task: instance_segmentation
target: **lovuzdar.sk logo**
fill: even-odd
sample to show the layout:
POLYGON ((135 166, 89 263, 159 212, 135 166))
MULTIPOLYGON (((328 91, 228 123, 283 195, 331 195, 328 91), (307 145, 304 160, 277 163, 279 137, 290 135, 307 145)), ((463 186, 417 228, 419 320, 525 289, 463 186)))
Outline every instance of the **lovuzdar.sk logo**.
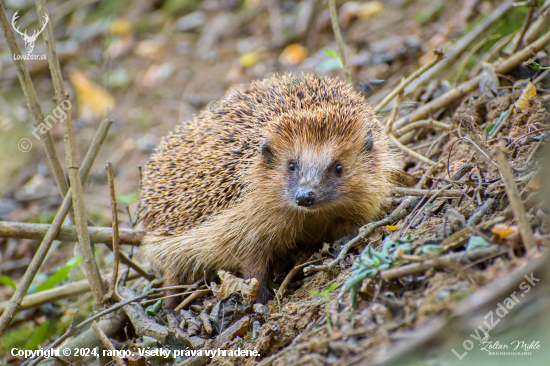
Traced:
POLYGON ((48 24, 49 18, 45 13, 44 18, 44 22, 41 29, 39 30, 34 29, 32 35, 28 36, 26 28, 23 33, 19 30, 19 26, 16 26, 16 21, 19 17, 18 15, 18 11, 16 11, 12 18, 11 24, 13 28, 22 38, 25 43, 25 47, 28 55, 14 55, 14 59, 35 60, 46 60, 46 54, 40 55, 31 55, 34 49, 35 43, 38 37, 44 30, 48 24))

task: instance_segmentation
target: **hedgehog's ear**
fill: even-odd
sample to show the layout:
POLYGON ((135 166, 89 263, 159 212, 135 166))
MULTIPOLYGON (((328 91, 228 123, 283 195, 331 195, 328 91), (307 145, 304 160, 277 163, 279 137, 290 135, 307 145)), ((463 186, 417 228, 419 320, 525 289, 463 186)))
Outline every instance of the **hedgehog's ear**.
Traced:
POLYGON ((273 149, 270 144, 271 143, 267 140, 260 145, 261 151, 262 156, 265 163, 269 166, 273 166, 275 163, 275 155, 273 149))
POLYGON ((372 151, 374 146, 374 142, 372 132, 372 130, 369 130, 366 135, 365 138, 363 146, 362 151, 367 154, 371 152, 372 151))

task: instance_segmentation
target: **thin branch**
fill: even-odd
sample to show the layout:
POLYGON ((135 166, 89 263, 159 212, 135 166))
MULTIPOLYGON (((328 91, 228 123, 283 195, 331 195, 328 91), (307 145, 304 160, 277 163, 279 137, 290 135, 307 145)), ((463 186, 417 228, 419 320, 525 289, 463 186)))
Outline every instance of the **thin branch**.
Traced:
POLYGON ((203 290, 198 290, 192 294, 190 295, 179 304, 174 310, 177 311, 181 310, 186 306, 195 300, 201 297, 206 295, 211 292, 211 289, 207 289, 203 290))
POLYGON ((488 63, 490 59, 494 57, 504 46, 510 42, 516 33, 512 33, 504 37, 503 37, 492 46, 484 55, 479 61, 477 65, 473 68, 469 75, 470 78, 472 78, 478 74, 481 70, 484 64, 484 63, 488 63))
MULTIPOLYGON (((394 123, 394 130, 399 129, 408 124, 419 120, 428 118, 432 114, 454 102, 468 93, 474 90, 479 84, 481 77, 477 76, 471 80, 460 85, 423 106, 407 116, 403 117, 394 123)), ((550 43, 550 32, 548 32, 531 44, 494 67, 495 72, 499 74, 505 74, 512 70, 531 57, 550 43)))
POLYGON ((403 93, 402 91, 398 93, 396 98, 390 115, 386 124, 385 129, 386 134, 390 134, 392 130, 393 126, 393 124, 397 118, 399 106, 403 98, 403 93))
POLYGON ((117 203, 114 180, 113 171, 113 167, 111 162, 107 162, 105 167, 107 174, 111 202, 112 214, 113 243, 113 251, 114 255, 113 272, 111 281, 108 293, 106 298, 112 298, 117 283, 120 257, 119 231, 118 216, 117 203))
POLYGON ((483 33, 510 10, 515 0, 508 0, 503 3, 477 26, 456 43, 452 50, 447 53, 447 57, 444 61, 439 63, 438 65, 422 75, 412 83, 405 90, 405 95, 409 95, 413 92, 420 86, 435 76, 440 72, 449 68, 474 42, 478 40, 483 33))
MULTIPOLYGON (((103 311, 100 312, 89 318, 72 328, 71 328, 54 342, 47 346, 42 349, 46 350, 55 348, 59 345, 65 340, 94 321, 100 318, 121 308, 126 305, 136 301, 140 300, 149 296, 157 292, 157 289, 153 289, 136 297, 117 303, 103 311)), ((38 364, 43 358, 43 356, 39 356, 30 363, 30 366, 34 366, 38 364)))
MULTIPOLYGON (((38 224, 0 221, 0 237, 21 239, 42 240, 51 226, 50 224, 38 224)), ((102 227, 89 227, 90 237, 91 243, 102 243, 112 245, 113 237, 113 233, 112 228, 102 227)), ((139 246, 142 239, 145 234, 145 231, 136 231, 129 229, 119 229, 120 239, 120 244, 139 246)), ((63 225, 54 239, 60 241, 77 241, 77 232, 75 226, 63 225)))
MULTIPOLYGON (((46 224, 20 223, 0 221, 0 237, 37 240, 43 240, 52 225, 46 224)), ((102 243, 106 245, 109 250, 113 251, 113 247, 112 243, 113 237, 113 233, 112 228, 98 227, 89 227, 90 237, 91 243, 102 243)), ((131 245, 139 245, 141 240, 146 233, 142 231, 134 231, 130 229, 119 229, 120 239, 120 243, 131 245)), ((76 226, 63 225, 57 232, 54 240, 63 241, 71 241, 75 242, 78 240, 76 226)), ((121 251, 120 253, 120 261, 138 272, 142 277, 151 280, 155 277, 149 273, 138 264, 121 251)))
MULTIPOLYGON (((90 327, 71 340, 60 347, 60 354, 64 354, 64 350, 70 350, 70 356, 65 356, 64 360, 70 362, 71 365, 81 365, 84 358, 80 352, 77 356, 75 349, 93 349, 101 345, 99 338, 92 328, 90 327)), ((98 324, 105 333, 109 336, 115 336, 127 323, 127 317, 122 311, 112 316, 102 319, 98 321, 98 324)), ((64 366, 65 364, 56 357, 52 357, 45 360, 39 359, 40 366, 64 366)), ((20 366, 27 366, 32 359, 29 359, 20 366)), ((37 362, 33 361, 34 366, 37 362)))
POLYGON ((410 211, 416 206, 420 199, 414 199, 407 204, 401 211, 395 212, 383 219, 370 224, 354 238, 340 248, 340 252, 334 260, 327 264, 317 266, 307 267, 304 271, 307 275, 317 271, 332 271, 339 262, 345 258, 349 250, 359 243, 379 227, 392 224, 402 219, 409 214, 410 211))
MULTIPOLYGON (((46 44, 46 51, 53 84, 56 96, 56 102, 58 105, 67 98, 62 76, 54 38, 51 23, 50 21, 41 25, 45 26, 45 30, 42 34, 46 44)), ((42 24, 45 17, 49 18, 47 7, 45 0, 35 0, 35 3, 39 20, 42 24)), ((70 108, 67 112, 67 119, 71 121, 70 114, 70 108)))
POLYGON ((152 302, 156 302, 160 300, 186 295, 190 295, 195 294, 195 293, 204 291, 204 289, 198 289, 200 290, 186 291, 184 292, 167 295, 156 298, 145 300, 140 302, 141 306, 152 302))
POLYGON ((455 82, 452 84, 455 84, 459 82, 461 78, 463 72, 468 62, 475 53, 484 45, 489 41, 496 38, 500 37, 500 33, 495 35, 491 35, 487 37, 486 37, 477 43, 465 56, 463 60, 458 69, 458 72, 456 73, 455 82))
POLYGON ((425 163, 430 166, 439 165, 443 165, 440 163, 435 162, 428 158, 420 154, 404 145, 394 136, 390 133, 388 135, 391 141, 403 152, 412 157, 425 163))
MULTIPOLYGON (((83 259, 83 267, 92 289, 92 293, 96 304, 100 306, 103 302, 106 291, 99 272, 90 241, 82 184, 81 180, 77 146, 73 123, 68 112, 67 117, 62 122, 66 156, 66 164, 68 168, 69 180, 71 185, 73 206, 75 214, 75 224, 77 228, 78 242, 83 259)), ((61 76, 58 60, 49 59, 50 70, 52 70, 52 78, 61 76)), ((65 90, 55 90, 58 98, 65 96, 60 93, 65 90)), ((47 49, 51 47, 53 42, 45 44, 47 49)), ((55 54, 55 51, 50 50, 49 53, 55 54)), ((62 84, 62 79, 58 82, 62 84)))
POLYGON ((113 359, 118 366, 126 366, 125 362, 123 361, 117 353, 116 349, 111 342, 108 337, 102 330, 99 326, 94 320, 91 327, 98 336, 101 342, 104 346, 106 348, 111 351, 113 355, 113 359))
POLYGON ((332 24, 333 29, 338 46, 340 59, 341 59, 344 73, 346 81, 350 84, 352 83, 350 71, 349 66, 346 59, 345 50, 345 44, 343 39, 341 33, 338 21, 338 17, 336 7, 335 0, 329 0, 329 7, 332 24))
POLYGON ((442 50, 433 50, 435 57, 400 83, 400 85, 396 88, 381 101, 375 108, 375 112, 379 112, 396 96, 400 93, 412 82, 445 58, 445 55, 442 50))
POLYGON ((495 73, 500 74, 506 74, 514 69, 522 63, 530 58, 545 47, 550 43, 550 32, 547 32, 542 36, 532 43, 528 45, 516 53, 511 56, 495 67, 495 73))
MULTIPOLYGON (((28 289, 40 267, 52 243, 55 239, 63 222, 68 214, 72 204, 72 186, 64 199, 51 225, 45 235, 38 249, 16 289, 0 319, 0 338, 16 313, 28 289)), ((95 159, 113 121, 104 120, 97 132, 82 164, 82 180, 86 180, 92 165, 95 159)))
MULTIPOLYGON (((89 284, 87 280, 82 280, 69 284, 60 286, 47 290, 32 294, 29 294, 24 297, 19 309, 21 311, 57 301, 89 292, 90 288, 89 284)), ((135 279, 141 276, 138 272, 132 271, 127 278, 130 280, 135 279)), ((0 313, 4 311, 8 305, 9 301, 0 303, 0 313)), ((110 276, 108 275, 103 277, 103 281, 107 282, 111 280, 110 276)))
POLYGON ((431 119, 427 119, 429 120, 424 120, 415 122, 408 125, 398 130, 393 133, 396 138, 398 138, 404 135, 408 132, 421 128, 430 128, 443 130, 448 131, 452 130, 452 125, 444 123, 431 119))
POLYGON ((395 280, 404 276, 412 275, 422 273, 432 268, 445 267, 452 262, 456 262, 471 261, 488 256, 492 256, 496 254, 505 254, 509 251, 501 249, 498 245, 493 245, 489 247, 470 251, 462 251, 457 253, 453 253, 439 257, 427 259, 419 263, 414 263, 382 271, 380 273, 381 278, 387 281, 395 280))
MULTIPOLYGON (((28 108, 32 116, 34 125, 37 129, 44 119, 44 116, 28 71, 23 60, 16 56, 20 56, 22 53, 16 41, 10 24, 8 20, 4 9, 2 3, 0 3, 0 22, 17 71, 18 77, 25 96, 28 108)), ((44 145, 46 155, 53 172, 54 178, 62 196, 66 196, 68 190, 68 186, 62 166, 57 154, 51 135, 48 129, 40 138, 44 145)))
POLYGON ((505 151, 506 147, 502 141, 496 150, 500 174, 504 183, 507 195, 519 228, 520 234, 523 240, 523 244, 528 252, 536 251, 537 247, 532 234, 532 229, 526 215, 525 208, 521 200, 517 186, 516 186, 512 170, 504 151, 505 151))
POLYGON ((287 275, 277 291, 277 297, 283 297, 285 294, 287 288, 290 284, 293 278, 298 274, 300 270, 310 265, 323 261, 328 258, 322 258, 310 261, 295 266, 287 275))
POLYGON ((529 44, 539 37, 541 33, 545 31, 550 24, 550 1, 546 0, 537 13, 532 24, 527 31, 524 37, 524 43, 529 44))
POLYGON ((525 16, 524 22, 518 36, 516 43, 513 45, 512 52, 513 53, 517 52, 520 48, 527 30, 530 26, 531 24, 534 11, 536 4, 533 0, 528 0, 527 3, 528 9, 525 16))
POLYGON ((457 189, 449 189, 438 192, 433 190, 423 189, 415 189, 409 188, 395 187, 392 189, 392 193, 398 196, 424 196, 428 193, 428 197, 437 194, 438 197, 461 197, 463 194, 463 192, 457 189))

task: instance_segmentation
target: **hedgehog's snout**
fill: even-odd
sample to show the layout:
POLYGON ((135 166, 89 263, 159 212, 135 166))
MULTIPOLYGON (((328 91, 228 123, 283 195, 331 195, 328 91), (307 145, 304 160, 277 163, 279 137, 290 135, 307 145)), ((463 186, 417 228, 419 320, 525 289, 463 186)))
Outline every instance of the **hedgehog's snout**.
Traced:
POLYGON ((314 192, 306 190, 299 190, 296 195, 296 203, 298 206, 307 207, 313 206, 315 201, 315 196, 314 192))

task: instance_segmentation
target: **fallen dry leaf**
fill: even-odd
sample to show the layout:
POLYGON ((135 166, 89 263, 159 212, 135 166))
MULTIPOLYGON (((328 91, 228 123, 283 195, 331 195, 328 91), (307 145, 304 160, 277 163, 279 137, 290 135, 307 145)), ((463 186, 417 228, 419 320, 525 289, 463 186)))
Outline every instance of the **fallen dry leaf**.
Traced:
POLYGON ((166 50, 163 44, 159 40, 153 39, 149 39, 138 42, 138 43, 134 51, 135 54, 141 57, 157 61, 164 59, 166 55, 166 50))
POLYGON ((141 84, 148 87, 151 87, 159 83, 168 79, 173 73, 174 69, 171 63, 169 62, 159 65, 155 64, 148 67, 141 79, 141 84))
POLYGON ((369 1, 364 3, 360 3, 355 1, 348 1, 343 4, 339 12, 338 18, 341 25, 345 27, 349 25, 350 23, 356 19, 367 19, 376 15, 377 15, 383 11, 384 7, 383 3, 380 1, 369 1))
POLYGON ((246 53, 242 55, 239 57, 239 61, 240 65, 244 68, 247 68, 252 66, 256 64, 259 60, 259 56, 258 54, 254 52, 249 52, 251 53, 246 53))
POLYGON ((252 302, 256 299, 257 295, 257 290, 259 285, 259 281, 257 279, 253 278, 245 280, 235 276, 231 273, 220 269, 217 273, 221 280, 221 283, 219 288, 213 291, 216 296, 221 299, 226 297, 234 293, 238 293, 242 295, 245 300, 252 302))
POLYGON ((82 72, 77 70, 74 70, 69 73, 69 79, 75 90, 79 102, 80 112, 85 119, 90 116, 99 117, 104 116, 107 112, 115 107, 115 98, 105 89, 97 84, 82 72))
POLYGON ((526 189, 528 192, 532 192, 537 191, 542 187, 542 180, 539 176, 538 178, 534 179, 527 185, 526 189))
POLYGON ((379 14, 384 10, 384 6, 382 2, 380 1, 370 1, 361 5, 359 9, 358 16, 359 19, 366 19, 379 14))
POLYGON ((516 108, 521 110, 522 111, 526 111, 529 105, 531 100, 536 94, 536 89, 535 87, 529 79, 529 81, 527 85, 524 89, 521 95, 515 103, 514 103, 516 108))
POLYGON ((496 236, 497 234, 497 240, 501 241, 505 239, 509 236, 517 232, 518 230, 516 226, 509 226, 505 224, 495 224, 491 230, 496 236))
POLYGON ((487 97, 492 98, 496 95, 496 91, 497 91, 500 85, 499 80, 495 72, 491 67, 490 63, 482 62, 482 71, 480 75, 479 87, 481 92, 487 96, 487 97))
POLYGON ((117 35, 127 35, 131 34, 132 28, 132 26, 130 22, 126 20, 122 19, 115 19, 110 25, 108 30, 110 34, 117 35))
POLYGON ((299 44, 295 43, 286 47, 279 57, 280 62, 285 66, 296 66, 302 63, 307 57, 307 49, 303 46, 299 44))
POLYGON ((110 42, 105 52, 106 57, 110 59, 116 59, 130 52, 135 44, 135 38, 130 34, 118 37, 110 42))

